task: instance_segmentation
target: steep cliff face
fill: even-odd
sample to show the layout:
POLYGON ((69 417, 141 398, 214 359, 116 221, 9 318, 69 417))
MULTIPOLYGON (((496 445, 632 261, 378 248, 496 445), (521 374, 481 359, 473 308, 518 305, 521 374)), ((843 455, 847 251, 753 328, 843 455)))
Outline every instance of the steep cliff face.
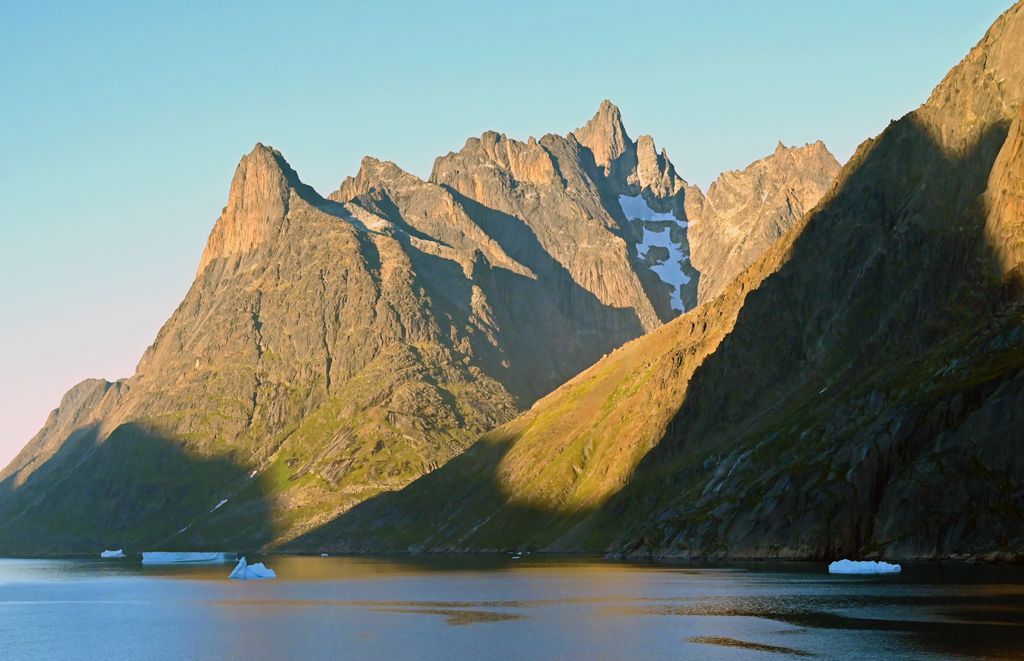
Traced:
POLYGON ((1021 280, 1021 122, 1024 76, 1018 55, 1024 47, 1024 3, 1002 16, 976 48, 942 82, 925 105, 861 146, 822 201, 709 302, 620 349, 537 403, 530 411, 488 435, 456 459, 397 494, 371 500, 309 538, 307 542, 344 548, 485 549, 521 547, 602 550, 624 555, 825 558, 848 555, 908 558, 1019 558, 1024 552, 1024 465, 1018 453, 1024 427, 1024 292, 1021 280))
POLYGON ((734 277, 762 254, 764 250, 789 230, 822 199, 832 186, 841 166, 821 141, 804 146, 788 148, 780 143, 773 154, 752 164, 743 170, 723 173, 710 187, 707 196, 707 209, 701 222, 694 225, 690 233, 694 266, 701 273, 698 300, 702 302, 717 296, 734 277))
MULTIPOLYGON (((120 383, 88 382, 73 389, 43 430, 0 476, 0 548, 10 551, 84 551, 109 542, 188 548, 210 545, 274 546, 297 539, 370 497, 398 489, 449 460, 485 432, 507 421, 602 356, 696 304, 699 275, 688 263, 687 227, 706 205, 700 191, 683 181, 650 137, 630 140, 617 109, 607 101, 580 133, 520 142, 490 131, 437 161, 428 182, 371 157, 326 200, 303 182, 278 151, 259 144, 239 162, 225 207, 210 235, 192 288, 140 360, 136 375, 120 383)), ((761 215, 748 219, 753 226, 772 220, 761 215)))

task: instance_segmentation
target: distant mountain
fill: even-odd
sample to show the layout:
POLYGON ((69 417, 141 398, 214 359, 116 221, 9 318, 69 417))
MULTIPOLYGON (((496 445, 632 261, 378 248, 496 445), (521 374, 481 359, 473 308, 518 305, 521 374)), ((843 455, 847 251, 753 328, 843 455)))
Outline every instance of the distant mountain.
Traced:
MULTIPOLYGON (((1009 560, 1024 556, 1024 220, 1024 2, 1003 15, 922 106, 861 146, 822 200, 788 194, 793 210, 812 209, 757 258, 746 252, 743 238, 784 229, 770 224, 736 233, 708 256, 747 267, 701 306, 617 350, 442 467, 399 492, 375 497, 295 545, 356 550, 490 550, 516 548, 601 551, 626 556, 764 558, 874 557, 1009 560)), ((707 197, 719 223, 731 215, 716 206, 768 179, 755 163, 750 176, 724 175, 707 197)), ((806 163, 820 160, 813 145, 802 156, 806 163)), ((697 225, 689 238, 697 261, 697 225)))
MULTIPOLYGON (((45 425, 0 476, 0 549, 7 552, 84 551, 103 545, 191 548, 231 545, 253 547, 283 543, 326 523, 368 497, 398 489, 449 460, 473 442, 623 343, 655 329, 695 303, 701 274, 689 264, 688 224, 705 205, 700 191, 684 182, 648 136, 632 142, 614 105, 606 101, 592 120, 576 133, 520 142, 490 131, 468 141, 461 151, 438 158, 428 182, 371 157, 327 199, 303 183, 278 151, 258 143, 238 164, 225 208, 214 225, 191 289, 140 361, 135 376, 119 382, 87 381, 70 390, 45 425)), ((745 198, 764 192, 750 188, 722 206, 749 209, 745 232, 766 248, 779 213, 745 198)), ((788 188, 815 186, 783 158, 780 173, 765 184, 770 206, 791 196, 788 188)), ((708 279, 729 279, 714 269, 738 269, 738 262, 708 260, 708 279)))

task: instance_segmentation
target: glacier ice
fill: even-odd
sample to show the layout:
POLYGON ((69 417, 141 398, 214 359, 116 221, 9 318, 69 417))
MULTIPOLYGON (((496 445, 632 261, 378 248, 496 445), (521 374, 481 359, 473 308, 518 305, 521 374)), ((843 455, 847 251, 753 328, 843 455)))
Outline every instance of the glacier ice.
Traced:
MULTIPOLYGON (((670 253, 667 259, 650 267, 660 279, 672 287, 671 304, 672 309, 682 312, 686 311, 681 296, 681 288, 692 280, 682 269, 682 262, 690 257, 683 251, 682 245, 672 240, 671 229, 668 225, 651 229, 645 222, 643 226, 643 235, 641 241, 637 246, 637 258, 645 259, 652 247, 663 247, 670 253)), ((673 213, 655 212, 640 195, 634 196, 619 195, 619 203, 626 218, 631 221, 671 221, 681 228, 687 228, 689 223, 676 218, 673 213)))
POLYGON ((630 220, 673 221, 679 222, 671 212, 666 213, 654 211, 648 204, 641 195, 633 196, 619 195, 619 203, 626 218, 630 220))
POLYGON ((122 558, 126 557, 121 548, 116 550, 105 550, 101 552, 100 557, 103 558, 122 558))
POLYGON ((245 557, 243 556, 229 575, 230 579, 248 580, 249 579, 272 579, 277 577, 275 571, 267 567, 262 563, 248 564, 245 557))
POLYGON ((235 560, 235 553, 213 552, 176 552, 152 551, 143 553, 142 564, 158 565, 169 564, 222 564, 235 560))
POLYGON ((854 561, 847 559, 831 562, 828 568, 829 574, 888 574, 901 572, 901 565, 897 564, 892 564, 881 561, 854 561))

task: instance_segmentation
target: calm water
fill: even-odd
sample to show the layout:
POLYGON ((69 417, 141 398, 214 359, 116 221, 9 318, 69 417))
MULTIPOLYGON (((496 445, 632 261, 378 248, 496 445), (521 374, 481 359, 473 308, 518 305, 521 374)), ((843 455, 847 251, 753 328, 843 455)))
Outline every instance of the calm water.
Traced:
POLYGON ((224 579, 231 567, 142 567, 136 557, 123 560, 0 560, 0 659, 329 659, 500 658, 504 659, 777 658, 808 656, 823 658, 894 658, 1011 657, 1024 654, 1024 571, 1018 568, 950 568, 910 565, 897 577, 828 577, 823 565, 696 567, 653 567, 551 559, 472 558, 412 560, 300 557, 274 557, 264 560, 279 573, 276 581, 235 582, 224 579))

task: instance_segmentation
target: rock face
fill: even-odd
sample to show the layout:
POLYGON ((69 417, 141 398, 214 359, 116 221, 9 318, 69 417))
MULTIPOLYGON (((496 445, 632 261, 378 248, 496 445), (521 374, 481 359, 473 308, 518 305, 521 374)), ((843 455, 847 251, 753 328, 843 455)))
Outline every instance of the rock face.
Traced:
POLYGON ((699 191, 685 183, 650 138, 630 141, 616 108, 607 102, 580 133, 519 142, 490 131, 437 161, 428 182, 371 157, 327 199, 304 184, 278 151, 259 144, 239 162, 225 207, 211 233, 192 287, 140 361, 135 376, 115 384, 91 380, 73 388, 38 435, 0 475, 0 549, 7 552, 88 551, 111 541, 130 547, 276 546, 320 527, 367 498, 401 488, 459 453, 481 434, 505 422, 614 348, 659 326, 696 302, 697 273, 685 267, 686 219, 704 204, 699 191), (641 209, 641 221, 625 217, 624 208, 641 209))
POLYGON ((773 154, 752 164, 743 170, 723 173, 709 188, 704 221, 693 226, 690 239, 695 267, 701 273, 698 300, 702 302, 717 296, 732 279, 762 254, 764 250, 792 228, 830 190, 841 166, 821 141, 801 147, 788 148, 780 143, 773 154), (748 222, 752 218, 758 218, 758 223, 748 222))
POLYGON ((985 37, 936 89, 926 104, 862 145, 819 204, 708 302, 613 353, 537 403, 530 411, 497 429, 448 464, 396 493, 369 500, 302 542, 346 549, 472 550, 518 548, 604 551, 626 556, 836 559, 843 557, 1020 559, 1024 554, 1024 372, 1024 259, 1021 219, 1024 120, 1024 3, 1018 3, 996 22, 985 37))

